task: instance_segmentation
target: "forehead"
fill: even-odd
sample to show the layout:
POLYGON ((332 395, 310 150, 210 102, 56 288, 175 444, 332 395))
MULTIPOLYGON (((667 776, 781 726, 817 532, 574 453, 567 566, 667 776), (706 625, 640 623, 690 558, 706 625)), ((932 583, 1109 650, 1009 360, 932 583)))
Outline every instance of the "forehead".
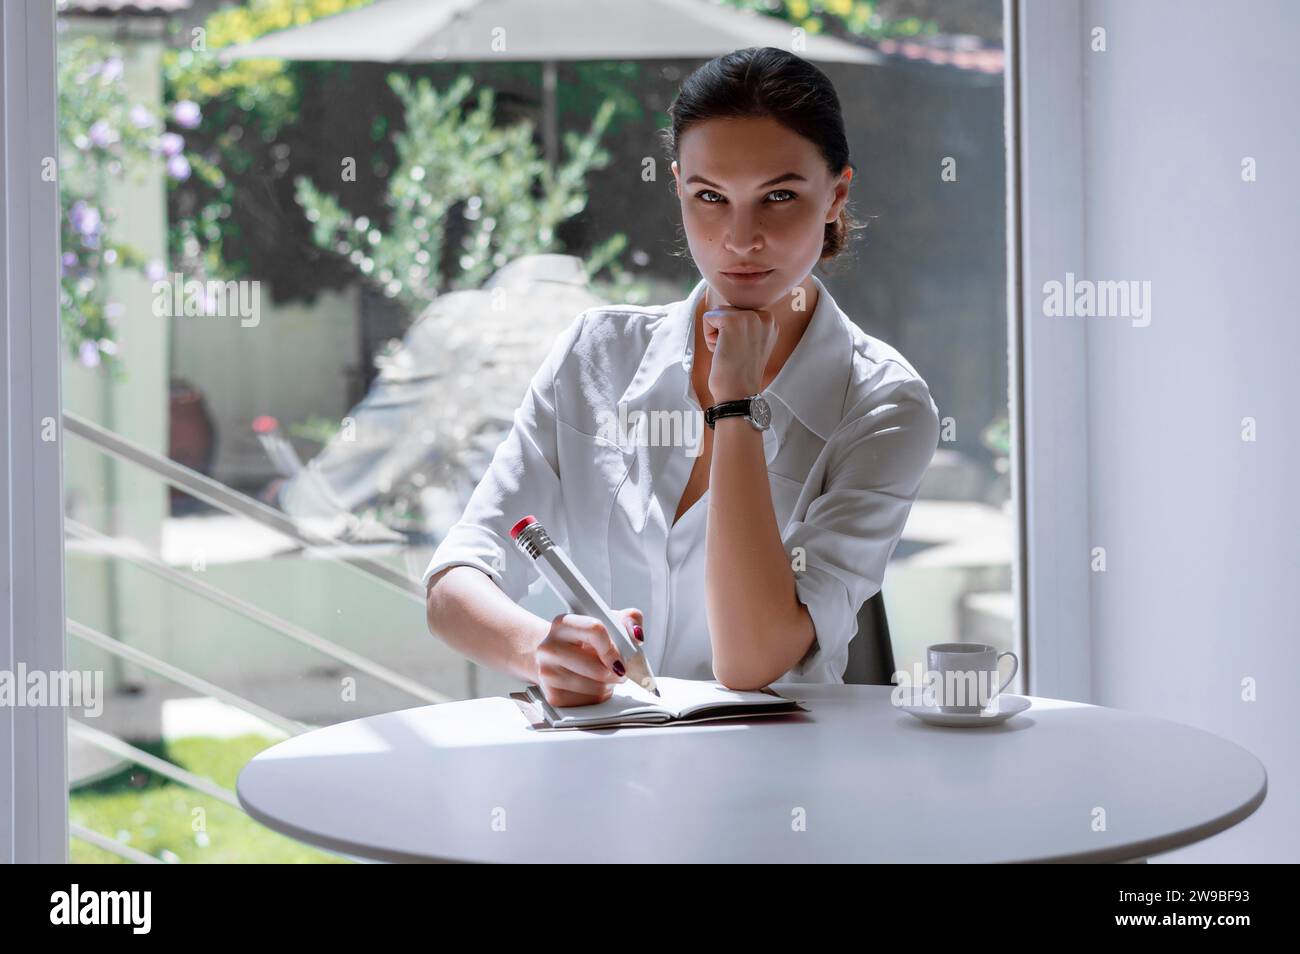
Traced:
POLYGON ((714 118, 692 126, 683 133, 678 145, 679 169, 684 176, 699 174, 714 181, 762 179, 789 171, 795 171, 811 178, 817 172, 819 153, 815 145, 797 133, 769 118, 714 118))

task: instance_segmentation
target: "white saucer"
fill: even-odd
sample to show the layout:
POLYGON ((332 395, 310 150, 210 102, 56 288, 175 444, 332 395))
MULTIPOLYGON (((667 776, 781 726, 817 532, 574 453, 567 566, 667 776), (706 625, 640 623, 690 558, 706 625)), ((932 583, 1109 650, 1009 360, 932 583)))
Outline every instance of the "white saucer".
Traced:
POLYGON ((942 712, 937 706, 920 704, 920 690, 912 690, 918 704, 901 704, 896 707, 929 724, 954 727, 977 727, 1001 724, 1013 716, 1030 708, 1032 703, 1026 697, 1004 692, 996 696, 987 710, 971 713, 942 712))

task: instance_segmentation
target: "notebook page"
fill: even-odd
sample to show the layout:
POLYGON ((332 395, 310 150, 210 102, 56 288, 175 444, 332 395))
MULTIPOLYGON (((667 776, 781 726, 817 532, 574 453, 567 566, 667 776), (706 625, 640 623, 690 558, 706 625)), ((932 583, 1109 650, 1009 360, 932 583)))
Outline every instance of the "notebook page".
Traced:
POLYGON ((596 721, 615 720, 649 712, 669 712, 669 707, 661 700, 629 679, 626 683, 614 684, 612 697, 604 702, 581 706, 562 707, 552 706, 562 719, 577 721, 596 721))
MULTIPOLYGON (((758 691, 728 689, 715 681, 694 680, 656 675, 656 682, 662 694, 661 706, 669 709, 677 716, 689 715, 692 711, 714 705, 740 705, 751 703, 767 705, 781 701, 770 694, 758 691)), ((636 686, 638 690, 653 700, 654 695, 636 686)))

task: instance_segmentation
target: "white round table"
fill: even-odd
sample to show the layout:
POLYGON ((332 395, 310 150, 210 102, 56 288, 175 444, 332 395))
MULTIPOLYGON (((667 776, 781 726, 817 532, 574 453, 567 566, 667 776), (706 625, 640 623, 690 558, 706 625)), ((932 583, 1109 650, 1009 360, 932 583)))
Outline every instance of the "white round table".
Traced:
POLYGON ((889 686, 775 684, 775 691, 803 702, 810 712, 738 722, 589 731, 536 732, 513 699, 503 696, 411 708, 321 728, 275 745, 249 761, 237 779, 238 799, 253 818, 284 834, 333 851, 387 861, 552 862, 934 862, 1129 861, 1176 848, 1216 834, 1250 815, 1266 797, 1266 772, 1257 757, 1230 741, 1181 723, 1104 707, 1031 696, 1032 708, 1001 725, 968 729, 929 726, 892 706, 889 686))

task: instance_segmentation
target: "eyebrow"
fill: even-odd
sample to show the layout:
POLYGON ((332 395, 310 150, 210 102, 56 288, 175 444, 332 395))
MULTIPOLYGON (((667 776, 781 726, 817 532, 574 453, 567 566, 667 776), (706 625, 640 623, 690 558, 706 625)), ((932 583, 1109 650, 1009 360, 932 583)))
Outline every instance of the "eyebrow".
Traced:
MULTIPOLYGON (((788 172, 760 184, 757 188, 764 188, 787 181, 793 180, 798 181, 807 181, 806 177, 794 172, 788 172)), ((699 175, 692 175, 686 180, 687 184, 698 182, 717 189, 723 188, 699 175)))

